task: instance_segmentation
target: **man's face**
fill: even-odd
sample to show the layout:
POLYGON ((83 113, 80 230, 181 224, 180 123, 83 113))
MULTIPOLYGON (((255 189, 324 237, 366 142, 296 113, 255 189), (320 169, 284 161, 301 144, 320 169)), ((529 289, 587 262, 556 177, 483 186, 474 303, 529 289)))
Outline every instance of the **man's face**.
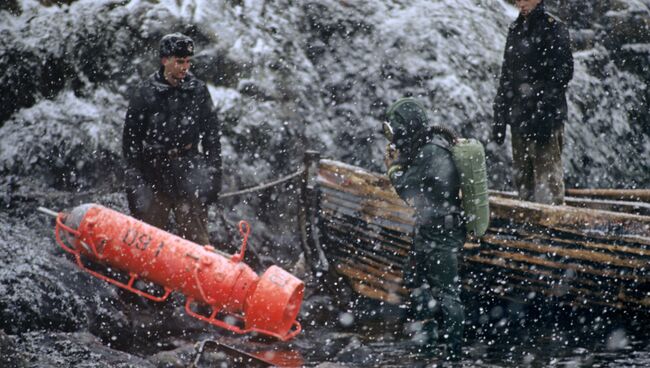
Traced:
POLYGON ((536 8, 537 6, 542 0, 515 0, 515 4, 523 16, 527 16, 530 12, 536 8))
POLYGON ((162 63, 164 67, 165 75, 177 81, 180 81, 184 79, 191 66, 191 56, 184 57, 171 56, 162 58, 162 63))

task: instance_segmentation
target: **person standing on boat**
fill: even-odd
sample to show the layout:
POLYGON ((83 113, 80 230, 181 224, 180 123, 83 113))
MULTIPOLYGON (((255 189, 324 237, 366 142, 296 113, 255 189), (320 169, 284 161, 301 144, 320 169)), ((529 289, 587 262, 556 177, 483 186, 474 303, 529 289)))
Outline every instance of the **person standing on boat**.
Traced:
POLYGON ((415 210, 416 226, 413 244, 404 273, 405 286, 411 290, 410 310, 414 320, 423 327, 416 335, 416 342, 425 353, 436 354, 438 339, 442 338, 447 347, 446 358, 456 360, 460 358, 463 338, 464 312, 460 297, 460 282, 458 274, 458 257, 466 236, 466 228, 461 216, 460 181, 458 170, 452 158, 448 142, 441 138, 452 133, 442 128, 430 126, 425 109, 420 103, 410 97, 395 102, 387 111, 383 129, 385 137, 390 141, 385 159, 389 179, 399 196, 415 210), (436 321, 439 314, 442 321, 436 321))
POLYGON ((564 204, 564 186, 562 156, 564 122, 567 116, 566 88, 573 75, 573 60, 570 47, 570 36, 567 28, 562 22, 545 12, 543 0, 516 0, 515 4, 520 10, 519 16, 510 27, 508 33, 498 90, 493 104, 494 114, 493 140, 498 144, 503 144, 506 136, 506 126, 510 124, 511 130, 514 173, 514 180, 520 199, 549 204, 564 204))

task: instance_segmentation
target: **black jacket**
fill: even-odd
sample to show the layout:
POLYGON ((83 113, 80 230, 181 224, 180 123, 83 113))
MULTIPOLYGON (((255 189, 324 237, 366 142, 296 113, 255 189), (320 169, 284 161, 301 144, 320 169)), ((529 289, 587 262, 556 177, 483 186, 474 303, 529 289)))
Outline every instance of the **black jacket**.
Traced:
POLYGON ((389 172, 389 178, 398 195, 414 209, 418 226, 427 227, 434 220, 449 214, 459 215, 461 211, 460 190, 460 177, 450 151, 438 137, 415 148, 415 153, 412 158, 406 158, 400 150, 398 159, 389 172))
POLYGON ((195 195, 216 199, 220 189, 221 177, 220 126, 206 85, 189 73, 177 87, 173 87, 164 79, 161 68, 138 86, 131 97, 125 121, 123 136, 123 153, 128 165, 147 185, 172 197, 184 197, 195 195))
POLYGON ((519 16, 510 27, 507 38, 498 91, 494 103, 494 136, 498 143, 501 139, 496 138, 498 132, 504 138, 506 125, 510 124, 516 132, 534 139, 543 140, 549 136, 553 129, 561 126, 567 117, 566 88, 573 75, 573 60, 570 47, 570 37, 566 25, 545 12, 544 4, 540 3, 527 17, 519 16))

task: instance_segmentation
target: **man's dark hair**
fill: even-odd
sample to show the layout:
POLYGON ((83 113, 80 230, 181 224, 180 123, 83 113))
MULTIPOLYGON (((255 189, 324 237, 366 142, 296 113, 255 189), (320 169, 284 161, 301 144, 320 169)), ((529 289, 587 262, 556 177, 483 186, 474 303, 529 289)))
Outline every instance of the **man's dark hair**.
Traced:
POLYGON ((189 37, 180 33, 171 33, 171 34, 164 35, 160 41, 159 49, 160 57, 167 57, 172 56, 181 57, 194 56, 194 45, 193 40, 189 37))

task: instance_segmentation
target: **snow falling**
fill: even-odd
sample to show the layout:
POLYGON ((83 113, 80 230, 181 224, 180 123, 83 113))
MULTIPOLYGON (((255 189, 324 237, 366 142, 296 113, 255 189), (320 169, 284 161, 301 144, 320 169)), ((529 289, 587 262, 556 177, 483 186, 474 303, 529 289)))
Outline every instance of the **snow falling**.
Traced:
MULTIPOLYGON (((432 122, 484 143, 490 189, 504 193, 495 207, 510 205, 508 194, 513 191, 510 134, 502 147, 491 141, 492 111, 508 28, 518 13, 512 2, 497 0, 342 1, 190 0, 10 0, 0 3, 0 195, 0 367, 187 367, 196 359, 200 341, 215 340, 241 351, 237 353, 206 344, 196 366, 244 366, 250 352, 281 366, 438 366, 449 363, 413 352, 410 347, 422 330, 421 322, 405 323, 407 312, 391 277, 402 277, 385 269, 376 290, 390 290, 383 300, 351 284, 352 275, 364 274, 360 258, 399 263, 402 254, 364 237, 381 238, 379 227, 343 221, 341 226, 358 226, 345 234, 333 233, 332 210, 311 211, 330 195, 356 219, 371 211, 350 192, 342 194, 327 189, 305 198, 301 174, 269 188, 226 197, 208 210, 208 230, 214 247, 232 255, 241 247, 238 220, 247 219, 252 228, 245 262, 259 274, 275 264, 306 282, 304 301, 298 317, 304 331, 288 342, 229 333, 186 315, 183 295, 174 292, 166 303, 151 302, 84 273, 55 242, 53 220, 35 211, 40 206, 64 212, 84 203, 96 203, 129 214, 124 188, 126 164, 122 156, 122 129, 131 91, 159 67, 158 40, 169 32, 183 32, 195 40, 192 73, 205 82, 222 126, 223 193, 230 193, 301 172, 307 150, 340 169, 338 178, 307 170, 309 194, 342 178, 365 178, 380 186, 386 142, 380 131, 386 108, 401 96, 413 96, 424 104, 432 122), (303 222, 316 221, 308 235, 320 239, 323 252, 303 252, 303 222), (334 246, 340 240, 359 247, 346 255, 356 267, 341 270, 334 246)), ((633 202, 622 200, 607 204, 621 222, 613 225, 584 221, 571 211, 559 228, 539 226, 557 213, 532 204, 517 207, 518 213, 543 213, 542 218, 516 224, 497 218, 484 241, 467 241, 461 262, 466 318, 462 366, 495 367, 644 367, 649 365, 647 249, 650 244, 650 198, 633 202), (528 256, 524 248, 537 253, 536 263, 522 268, 515 258, 528 256), (592 253, 582 258, 578 251, 589 248, 592 253), (477 271, 479 261, 493 262, 477 271)), ((650 0, 571 1, 545 0, 547 9, 565 22, 571 33, 575 73, 567 91, 568 117, 565 127, 563 159, 566 188, 650 189, 650 0)), ((389 235, 403 242, 412 226, 389 235)), ((411 215, 406 210, 392 214, 408 225, 411 215)))

